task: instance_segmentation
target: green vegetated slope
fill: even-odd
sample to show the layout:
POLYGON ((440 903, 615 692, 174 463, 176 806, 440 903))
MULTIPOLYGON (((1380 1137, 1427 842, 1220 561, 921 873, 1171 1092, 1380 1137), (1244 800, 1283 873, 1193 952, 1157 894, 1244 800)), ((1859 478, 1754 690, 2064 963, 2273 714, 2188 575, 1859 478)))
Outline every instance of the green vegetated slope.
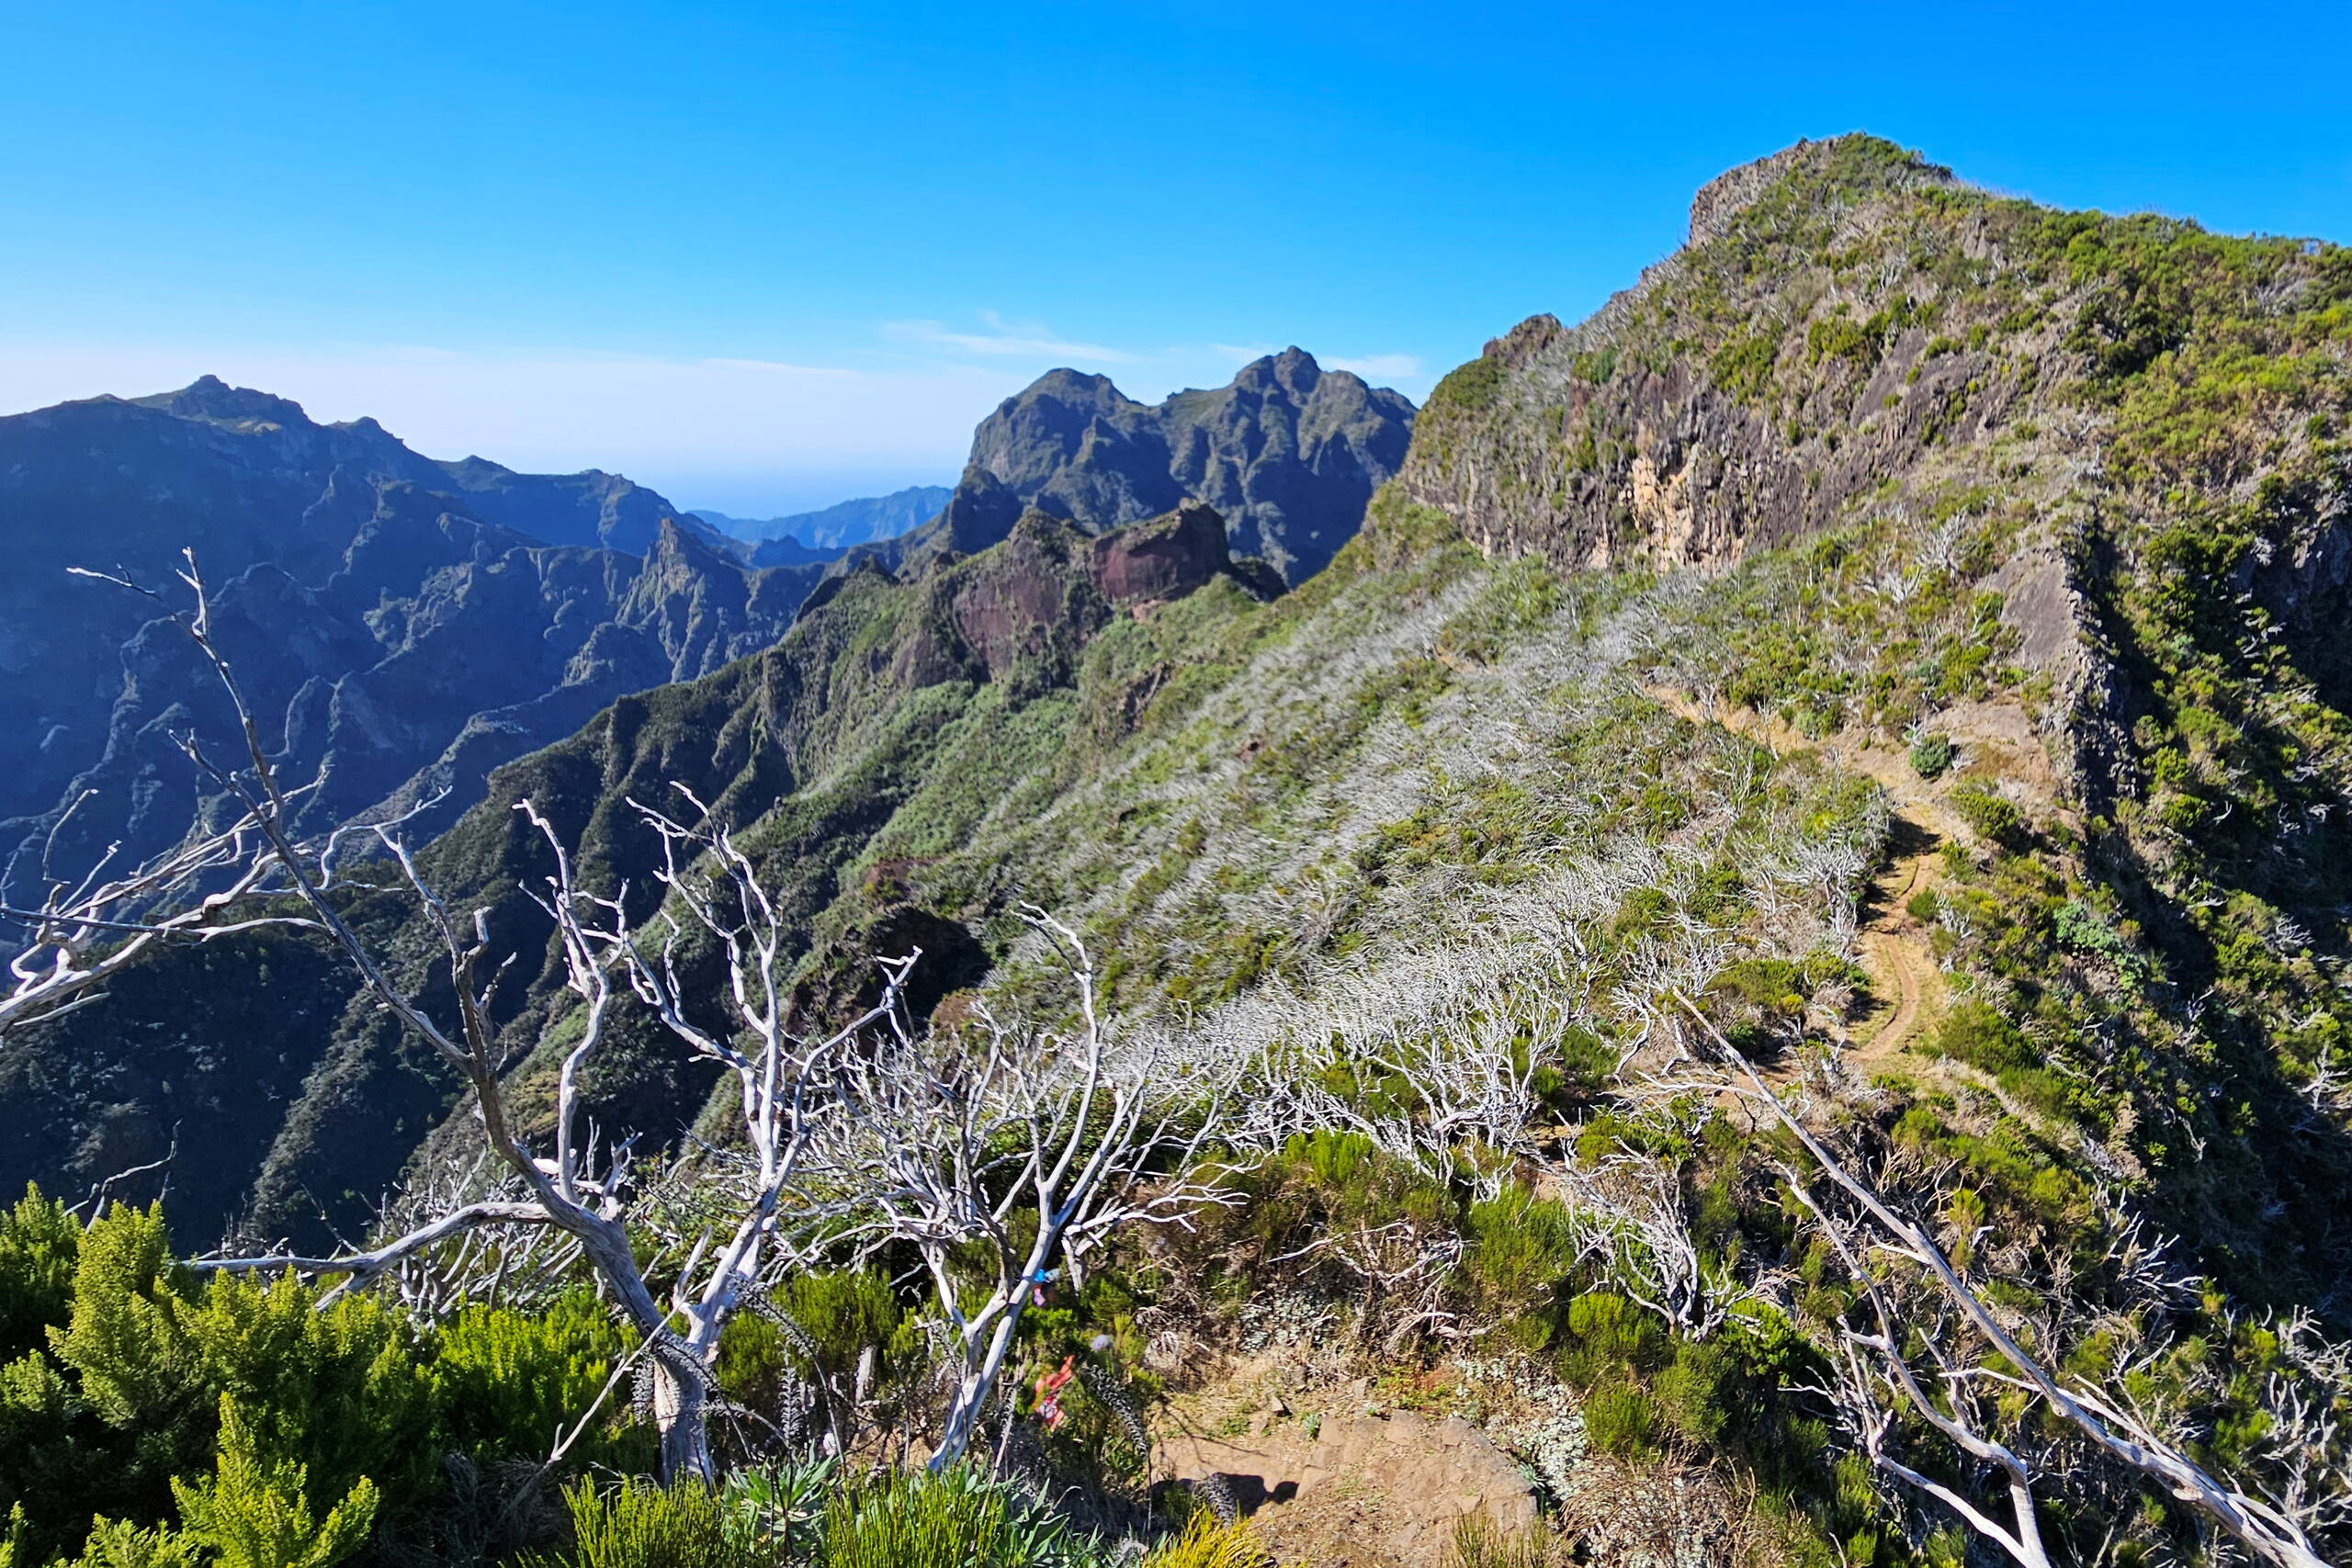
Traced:
MULTIPOLYGON (((1681 1050, 1665 998, 1683 990, 1806 1095, 1961 1254, 2068 1303, 2041 1352, 2095 1379, 2120 1373, 2215 1463, 2266 1476, 2260 1382, 2301 1375, 2282 1313, 2352 1328, 2345 976, 2347 589, 2352 252, 2295 241, 2224 239, 2176 220, 2063 213, 1973 190, 1885 142, 1849 138, 1792 149, 1702 192, 1690 244, 1581 327, 1529 321, 1440 383, 1399 475, 1328 570, 1270 603, 1213 568, 1124 597, 1101 588, 1096 543, 1034 515, 1003 545, 914 581, 853 573, 776 648, 703 681, 627 699, 571 740, 512 766, 424 863, 458 896, 492 898, 528 971, 547 937, 513 892, 540 854, 506 803, 526 794, 582 844, 589 876, 642 897, 654 851, 626 808, 677 779, 742 828, 805 937, 811 1014, 897 943, 944 954, 927 995, 1023 975, 1016 902, 1055 909, 1101 950, 1119 1010, 1228 1038, 1368 1114, 1410 1098, 1369 1058, 1486 1039, 1536 1061, 1555 1156, 1571 1170, 1630 1153, 1665 1173, 1704 1269, 1748 1304, 1719 1335, 1643 1316, 1551 1224, 1525 1176, 1476 1181, 1482 1128, 1455 1130, 1456 1185, 1325 1137, 1269 1168, 1178 1274, 1140 1272, 1121 1311, 1155 1298, 1240 1325, 1262 1291, 1323 1285, 1409 1363, 1380 1297, 1278 1259, 1309 1228, 1390 1212, 1469 1242, 1448 1303, 1506 1330, 1490 1344, 1590 1390, 1581 1431, 1628 1456, 1667 1445, 1757 1477, 1787 1511, 1792 1552, 1891 1562, 1918 1542, 1803 1389, 1842 1295, 1785 1188, 1782 1148, 1702 1093, 1657 1092, 1681 1050), (1931 807, 1932 877, 1909 902, 1945 999, 1909 1047, 1875 1061, 1843 1049, 1870 1000, 1856 931, 1889 914, 1870 881, 1931 807), (1922 804, 1905 808, 1858 758, 1909 751, 1922 804), (2144 1242, 2159 1234, 2182 1287, 2150 1288, 2144 1242), (2011 721, 2022 749, 1973 739, 2011 721)), ((306 1083, 255 1187, 265 1228, 295 1225, 308 1199, 356 1213, 447 1102, 379 1020, 353 1015, 306 1083)), ((2046 1528, 2086 1551, 2113 1525, 2143 1551, 2184 1538, 2182 1517, 2088 1470, 2045 1498, 2046 1528)), ((601 1069, 600 1119, 675 1126, 700 1095, 661 1052, 624 1049, 601 1069)), ((517 1052, 549 1038, 546 976, 507 988, 517 1052)), ((117 1000, 55 1031, 130 1060, 117 1000)))
POLYGON ((2253 1298, 2342 1304, 2352 1237, 2338 1214, 2348 1175, 2340 1093, 2346 856, 2346 607, 2352 252, 2307 242, 2217 237, 2177 220, 2059 212, 1973 190, 1885 144, 1856 137, 1794 150, 1716 183, 1694 207, 1694 244, 1573 333, 1539 317, 1450 377, 1432 397, 1402 487, 1494 548, 1575 563, 1741 564, 1691 600, 1658 668, 1677 683, 1781 714, 1810 735, 1861 725, 1895 734, 1956 699, 2002 695, 2033 720, 2064 779, 2064 809, 2036 821, 1988 804, 1994 841, 1953 862, 1947 966, 2007 1024, 1965 1049, 2104 1153, 2096 1162, 2253 1298))

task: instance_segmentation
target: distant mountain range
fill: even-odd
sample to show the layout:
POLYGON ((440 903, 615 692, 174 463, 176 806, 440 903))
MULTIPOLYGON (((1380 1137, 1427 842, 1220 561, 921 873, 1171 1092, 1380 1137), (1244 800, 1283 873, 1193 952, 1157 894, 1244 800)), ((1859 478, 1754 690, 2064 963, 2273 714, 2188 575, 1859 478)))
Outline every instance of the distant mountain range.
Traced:
POLYGON ((752 521, 706 510, 693 515, 745 545, 745 558, 763 568, 861 556, 895 569, 927 552, 968 554, 1002 541, 1023 512, 1034 509, 1095 533, 1165 514, 1189 502, 1205 503, 1224 518, 1234 555, 1263 561, 1280 581, 1295 584, 1321 569, 1359 527, 1372 495, 1403 463, 1416 412, 1408 399, 1346 372, 1325 372, 1311 355, 1295 346, 1246 365, 1224 389, 1180 390, 1156 405, 1130 400, 1109 378, 1065 368, 1049 372, 981 421, 964 475, 955 490, 922 486, 794 516, 752 521))
POLYGON ((198 792, 173 734, 223 734, 220 699, 151 600, 67 574, 74 565, 119 571, 185 603, 171 576, 190 548, 213 593, 215 626, 290 777, 320 778, 304 820, 318 829, 445 794, 426 829, 478 799, 489 769, 569 733, 621 694, 705 672, 777 638, 822 570, 814 564, 764 570, 735 559, 717 533, 624 477, 594 471, 568 476, 522 475, 477 457, 445 464, 417 455, 371 420, 320 425, 293 401, 205 378, 179 392, 130 400, 101 398, 0 419, 0 531, 13 569, 0 584, 0 840, 23 852, 5 881, 17 901, 52 827, 86 795, 54 845, 53 865, 79 866, 117 840, 134 856, 164 849, 187 830, 198 792))
MULTIPOLYGON (((174 736, 234 734, 225 705, 178 632, 141 597, 66 573, 86 564, 164 588, 184 546, 194 549, 211 591, 215 637, 235 665, 285 778, 317 782, 301 823, 314 832, 436 801, 408 830, 422 844, 494 792, 490 775, 548 747, 531 787, 570 823, 572 801, 601 800, 616 761, 560 743, 590 732, 609 750, 658 686, 716 680, 715 731, 655 725, 629 777, 707 751, 707 797, 764 807, 821 768, 842 682, 904 693, 947 680, 984 705, 1068 682, 1078 648, 1101 626, 1223 578, 1244 599, 1280 593, 1283 580, 1266 561, 1228 556, 1227 530, 1302 577, 1358 529, 1371 491, 1403 456, 1412 405, 1293 352, 1247 367, 1228 388, 1139 405, 1103 378, 1056 370, 981 423, 965 480, 760 524, 681 513, 661 496, 615 474, 522 475, 476 457, 448 464, 417 455, 370 420, 320 425, 289 400, 207 378, 175 394, 77 402, 0 420, 0 533, 13 565, 0 593, 0 839, 16 856, 7 902, 38 901, 33 867, 86 867, 114 841, 141 857, 178 840, 200 794, 174 736), (908 617, 885 671, 837 663, 880 606, 908 617), (747 542, 719 528, 783 530, 747 542)), ((27 1116, 0 1146, 0 1177, 69 1187, 162 1154, 180 1116, 198 1115, 209 1134, 175 1165, 174 1210, 200 1235, 245 1213, 273 1230, 313 1225, 322 1201, 350 1224, 438 1115, 443 1088, 405 1066, 365 1010, 334 1025, 349 997, 307 946, 190 948, 118 990, 90 1036, 35 1034, 0 1055, 0 1088, 27 1116), (283 1006, 247 1008, 263 979, 283 1006)), ((478 813, 431 848, 469 890, 506 874, 505 812, 478 813)), ((842 786, 853 818, 888 811, 901 786, 860 775, 842 786)))
POLYGON ((949 486, 910 486, 884 496, 848 500, 820 510, 765 519, 745 519, 709 510, 698 510, 690 514, 730 537, 754 545, 796 544, 813 554, 831 552, 910 532, 935 515, 953 492, 949 486))

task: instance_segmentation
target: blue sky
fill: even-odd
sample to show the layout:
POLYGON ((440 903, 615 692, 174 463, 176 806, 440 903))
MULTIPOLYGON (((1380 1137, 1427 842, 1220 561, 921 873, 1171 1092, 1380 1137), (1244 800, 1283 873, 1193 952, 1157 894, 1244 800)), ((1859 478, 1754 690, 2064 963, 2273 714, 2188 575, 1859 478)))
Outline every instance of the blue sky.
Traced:
POLYGON ((2352 238, 2352 31, 2340 6, 2271 5, 2255 24, 2190 6, 1853 6, 1350 5, 809 6, 23 4, 0 0, 0 411, 102 392, 143 393, 210 371, 299 398, 322 419, 369 413, 436 457, 476 451, 522 468, 617 468, 690 504, 757 514, 955 473, 973 423, 997 400, 1056 363, 1104 370, 1137 397, 1223 381, 1244 357, 1293 342, 1419 397, 1436 376, 1533 310, 1581 316, 1679 240, 1690 191, 1716 172, 1804 137, 1863 128, 1916 147, 1976 182, 2064 205, 2168 210, 2219 228, 2352 238))

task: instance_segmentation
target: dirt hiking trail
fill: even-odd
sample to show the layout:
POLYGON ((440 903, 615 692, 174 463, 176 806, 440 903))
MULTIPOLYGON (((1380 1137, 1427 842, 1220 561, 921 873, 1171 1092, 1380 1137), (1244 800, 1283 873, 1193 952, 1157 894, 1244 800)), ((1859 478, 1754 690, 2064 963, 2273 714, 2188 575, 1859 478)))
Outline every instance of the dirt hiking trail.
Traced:
POLYGON ((1973 847, 1976 838, 1950 802, 1951 792, 1962 782, 1992 785, 2015 797, 2032 814, 2070 819, 2043 749, 2022 708, 2008 703, 1961 703, 1945 709, 1928 727, 1951 739, 1959 750, 1957 763, 1936 779, 1924 779, 1911 764, 1907 749, 1872 732, 1844 730, 1817 739, 1804 735, 1779 716, 1708 701, 1671 687, 1647 687, 1645 694, 1690 723, 1715 725, 1763 745, 1780 756, 1814 752, 1835 767, 1869 777, 1884 790, 1891 813, 1887 863, 1876 874, 1858 910, 1857 953, 1871 986, 1871 998, 1845 1021, 1844 1040, 1850 1061, 1941 1071, 1952 1065, 1919 1057, 1911 1047, 1942 1017, 1947 1003, 1944 977, 1933 947, 1933 927, 1912 910, 1913 900, 1939 885, 1938 852, 1947 841, 1973 847))

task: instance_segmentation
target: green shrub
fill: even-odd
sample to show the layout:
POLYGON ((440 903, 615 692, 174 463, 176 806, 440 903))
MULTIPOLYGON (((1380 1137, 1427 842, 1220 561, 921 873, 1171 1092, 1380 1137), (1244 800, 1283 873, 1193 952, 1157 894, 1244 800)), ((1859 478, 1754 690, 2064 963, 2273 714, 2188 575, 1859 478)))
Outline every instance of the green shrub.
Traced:
POLYGON ((1555 1356, 1555 1369, 1562 1379, 1575 1386, 1589 1389, 1654 1370, 1665 1361, 1668 1353, 1667 1337, 1648 1313, 1623 1296, 1604 1292, 1587 1292, 1570 1301, 1566 1325, 1570 1338, 1555 1356))
POLYGON ((778 1303, 815 1346, 820 1371, 836 1378, 849 1375, 865 1348, 888 1344, 904 1314, 886 1279, 870 1271, 820 1270, 793 1277, 778 1303))
POLYGON ((753 1536, 710 1489, 694 1481, 670 1486, 638 1478, 625 1478, 616 1485, 601 1489, 584 1476, 563 1493, 574 1536, 571 1553, 560 1559, 534 1555, 528 1568, 554 1568, 565 1562, 576 1568, 753 1568, 765 1566, 753 1549, 753 1536))
POLYGON ((1932 731, 1921 735, 1910 745, 1908 755, 1910 765, 1922 779, 1932 780, 1941 776, 1951 765, 1957 753, 1948 735, 1932 731))
POLYGON ((1969 1000, 1955 1004, 1939 1023, 1930 1043, 1932 1052, 1969 1064, 1989 1073, 1999 1074, 2012 1069, 2038 1067, 2041 1062, 2041 1055, 2007 1018, 1982 1001, 1969 1000))
POLYGON ((1876 358, 1879 339, 1849 318, 1842 306, 1831 316, 1811 322, 1806 333, 1808 364, 1817 365, 1826 358, 1845 358, 1865 367, 1876 358))
POLYGON ((1787 1017, 1802 1016, 1813 984, 1797 964, 1786 960, 1769 958, 1749 958, 1729 964, 1710 986, 1710 991, 1733 993, 1764 1011, 1787 1017))
POLYGON ((1711 1445, 1722 1438, 1734 1413, 1732 1385, 1742 1371, 1737 1354, 1721 1339, 1709 1341, 1683 1341, 1677 1345, 1674 1360, 1657 1377, 1655 1390, 1658 1405, 1668 1422, 1691 1442, 1711 1445))
POLYGON ((81 1229, 61 1201, 45 1198, 28 1184, 24 1198, 10 1211, 0 1214, 0 1365, 46 1346, 46 1328, 65 1324, 70 1310, 81 1229))
POLYGON ((826 1568, 1053 1568, 1084 1559, 1085 1547, 1056 1515, 1015 1498, 1008 1489, 965 1467, 940 1473, 899 1472, 874 1484, 838 1490, 826 1509, 822 1562, 826 1568))
POLYGON ((1976 784, 1967 784, 1954 789, 1950 803, 1973 830, 1984 841, 2012 850, 2022 847, 2026 835, 2024 818, 2015 804, 1991 788, 1976 784))
MULTIPOLYGON (((458 1451, 480 1459, 541 1451, 552 1432, 578 1421, 602 1390, 615 1360, 629 1349, 629 1337, 592 1296, 574 1294, 560 1299, 537 1316, 479 1304, 463 1309, 440 1328, 431 1373, 446 1443, 458 1451)), ((583 1461, 628 1468, 650 1465, 650 1434, 640 1427, 627 1434, 594 1433, 575 1450, 583 1461)))
POLYGON ((304 1465, 323 1491, 339 1495, 364 1475, 394 1495, 413 1495, 438 1484, 431 1376, 419 1338, 397 1312, 371 1295, 347 1295, 321 1309, 318 1291, 288 1275, 270 1281, 240 1277, 202 1280, 171 1265, 160 1210, 117 1208, 89 1224, 81 1239, 69 1325, 54 1340, 56 1359, 75 1379, 78 1397, 102 1423, 132 1439, 135 1474, 124 1478, 147 1517, 160 1517, 159 1479, 209 1469, 220 1400, 232 1398, 268 1451, 304 1465))
POLYGON ((1780 334, 1770 328, 1735 333, 1715 352, 1709 364, 1713 385, 1745 404, 1759 400, 1770 386, 1781 346, 1780 334))
MULTIPOLYGON (((230 1398, 223 1396, 220 1406, 220 1448, 213 1479, 192 1484, 175 1477, 171 1485, 184 1519, 184 1536, 210 1551, 219 1568, 328 1568, 357 1551, 368 1540, 379 1506, 376 1484, 362 1475, 322 1519, 314 1516, 308 1494, 308 1468, 299 1462, 264 1459, 259 1438, 230 1398)), ((151 1555, 149 1562, 170 1561, 151 1555)))
MULTIPOLYGON (((240 1461, 220 1423, 226 1402, 266 1480, 290 1465, 305 1475, 309 1505, 323 1515, 367 1482, 388 1529, 420 1529, 448 1483, 443 1459, 453 1450, 481 1462, 543 1455, 551 1434, 591 1404, 628 1339, 590 1297, 565 1298, 537 1315, 470 1307, 436 1330, 413 1325, 401 1310, 370 1294, 347 1295, 322 1309, 320 1289, 292 1279, 209 1278, 173 1265, 160 1214, 119 1206, 85 1226, 37 1193, 0 1218, 0 1286, 50 1345, 0 1363, 0 1509, 21 1504, 28 1564, 83 1555, 107 1562, 169 1554, 182 1537, 153 1534, 174 1518, 175 1486, 218 1490, 220 1465, 240 1461)), ((584 1461, 625 1470, 650 1467, 651 1433, 628 1420, 625 1405, 572 1451, 584 1461)), ((237 1550, 264 1551, 258 1536, 237 1550)))
POLYGON ((1629 1383, 1613 1383, 1596 1388, 1588 1395, 1582 1412, 1589 1439, 1601 1451, 1623 1457, 1636 1456, 1650 1451, 1657 1424, 1658 1410, 1655 1402, 1638 1387, 1629 1383))
POLYGON ((1220 1525, 1212 1510, 1203 1508, 1193 1514, 1179 1535, 1157 1547, 1142 1560, 1142 1568, 1260 1568, 1268 1559, 1245 1520, 1220 1525))
POLYGON ((1619 1064, 1619 1053, 1597 1034, 1580 1025, 1570 1025, 1562 1032, 1557 1064, 1563 1091, 1577 1096, 1589 1096, 1613 1076, 1619 1064))
MULTIPOLYGON (((87 1542, 75 1568, 195 1568, 203 1560, 198 1544, 192 1537, 160 1527, 142 1529, 127 1521, 111 1519, 102 1515, 93 1518, 87 1542)), ((5 1551, 0 1551, 0 1568, 6 1568, 8 1559, 5 1551)))
POLYGON ((1442 378, 1431 390, 1428 401, 1432 408, 1456 407, 1472 412, 1491 408, 1499 396, 1503 373, 1500 361, 1482 356, 1460 366, 1442 378))
POLYGON ((1569 1214, 1559 1202, 1538 1199, 1525 1190, 1510 1186, 1493 1200, 1472 1205, 1467 1225, 1472 1238, 1464 1263, 1486 1301, 1497 1306, 1523 1304, 1536 1300, 1572 1268, 1578 1253, 1569 1214))
POLYGON ((1618 366, 1621 351, 1617 345, 1611 344, 1596 351, 1587 351, 1577 354, 1572 362, 1572 372, 1580 379, 1595 385, 1604 384, 1611 378, 1618 366))
POLYGON ((1555 1539, 1544 1532, 1540 1527, 1506 1537, 1482 1514, 1467 1514, 1458 1521, 1442 1562, 1444 1568, 1548 1568, 1566 1560, 1555 1539))
MULTIPOLYGON (((1402 1218, 1430 1227, 1453 1221, 1455 1203, 1444 1189, 1419 1171, 1379 1151, 1366 1136, 1350 1132, 1321 1131, 1290 1138, 1280 1156, 1265 1162, 1243 1179, 1249 1201, 1232 1219, 1263 1247, 1287 1251, 1302 1230, 1348 1230, 1382 1225, 1402 1218)), ((1384 1092, 1384 1086, 1344 1077, 1328 1084, 1336 1093, 1370 1098, 1384 1092)))

